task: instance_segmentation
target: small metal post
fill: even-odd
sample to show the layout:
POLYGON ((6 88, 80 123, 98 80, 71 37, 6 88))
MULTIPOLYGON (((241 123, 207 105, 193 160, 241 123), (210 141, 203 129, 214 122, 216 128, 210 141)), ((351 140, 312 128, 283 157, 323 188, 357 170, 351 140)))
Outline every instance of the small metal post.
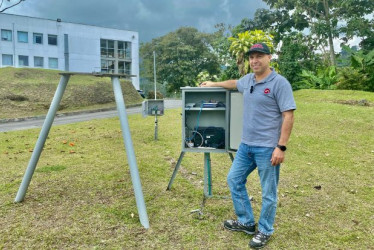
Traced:
POLYGON ((155 62, 156 58, 156 54, 154 50, 153 52, 154 62, 154 98, 156 101, 157 97, 157 93, 156 95, 157 91, 157 89, 156 85, 157 87, 156 80, 156 60, 155 62))
POLYGON ((154 138, 157 142, 158 138, 158 125, 157 112, 158 112, 156 108, 155 119, 155 127, 154 138))
POLYGON ((229 155, 232 162, 234 161, 234 157, 232 153, 230 152, 229 151, 229 155))
POLYGON ((52 101, 48 112, 37 141, 30 160, 24 176, 15 199, 15 202, 22 202, 24 199, 27 190, 30 183, 38 161, 44 146, 46 139, 48 135, 61 100, 67 85, 70 75, 61 75, 60 81, 52 101))
POLYGON ((205 152, 204 155, 204 196, 207 197, 211 197, 212 195, 212 189, 211 170, 211 163, 210 154, 209 152, 205 152))
POLYGON ((167 190, 170 190, 172 185, 177 173, 180 166, 185 153, 183 150, 180 155, 174 170, 171 178, 168 185, 167 190))
POLYGON ((139 214, 141 223, 145 228, 149 229, 149 223, 141 185, 138 169, 132 142, 131 135, 128 123, 125 104, 123 97, 122 90, 120 85, 119 76, 112 76, 111 78, 115 97, 117 108, 119 115, 120 123, 126 151, 127 156, 130 169, 131 177, 135 195, 137 207, 139 214))

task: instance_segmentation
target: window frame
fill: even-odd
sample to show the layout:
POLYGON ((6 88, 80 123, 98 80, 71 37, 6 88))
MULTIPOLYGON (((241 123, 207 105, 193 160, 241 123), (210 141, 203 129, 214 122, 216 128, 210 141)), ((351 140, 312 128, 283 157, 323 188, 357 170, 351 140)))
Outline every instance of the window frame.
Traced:
POLYGON ((14 66, 14 62, 13 55, 9 54, 2 54, 2 66, 14 66), (11 64, 4 64, 4 60, 5 62, 4 58, 5 56, 9 56, 11 59, 11 64))
POLYGON ((28 32, 24 31, 17 31, 17 41, 20 43, 28 43, 28 32), (20 38, 20 34, 22 34, 26 35, 26 41, 22 41, 20 38))
POLYGON ((33 35, 33 44, 43 44, 43 33, 38 33, 34 32, 33 35), (40 43, 36 41, 36 39, 39 35, 41 39, 41 42, 40 43))
POLYGON ((44 68, 44 57, 36 56, 34 56, 34 67, 39 68, 44 68), (35 59, 41 59, 41 67, 40 65, 36 65, 36 61, 38 61, 35 59))
POLYGON ((29 67, 29 56, 25 55, 18 55, 18 66, 21 67, 29 67), (22 66, 20 62, 23 62, 23 59, 28 59, 27 60, 27 66, 26 64, 22 64, 22 66), (21 58, 22 56, 23 58, 22 60, 21 58))
POLYGON ((100 46, 101 68, 101 72, 114 73, 116 66, 118 73, 125 74, 131 74, 132 68, 132 57, 131 53, 132 47, 132 43, 129 41, 115 40, 100 38, 100 46))
POLYGON ((12 30, 5 29, 1 29, 1 41, 9 41, 9 42, 13 41, 13 35, 12 30), (10 38, 6 38, 4 34, 10 34, 10 38))
POLYGON ((115 71, 115 60, 113 59, 101 59, 101 72, 104 73, 114 73, 115 71))
POLYGON ((48 68, 51 69, 58 69, 58 58, 54 57, 48 57, 48 68), (56 60, 56 67, 51 67, 51 64, 52 60, 56 60))
POLYGON ((48 34, 47 38, 48 42, 48 46, 49 45, 57 46, 58 44, 58 37, 57 35, 49 34, 48 34), (55 44, 51 42, 54 41, 55 41, 55 44), (55 40, 49 40, 53 38, 55 40))

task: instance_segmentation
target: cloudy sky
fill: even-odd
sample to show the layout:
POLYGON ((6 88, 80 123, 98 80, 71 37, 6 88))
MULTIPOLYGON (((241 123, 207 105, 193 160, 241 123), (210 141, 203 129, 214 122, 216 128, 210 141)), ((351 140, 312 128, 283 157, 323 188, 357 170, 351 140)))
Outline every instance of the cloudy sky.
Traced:
MULTIPOLYGON (((45 18, 54 20, 60 18, 64 21, 69 22, 87 24, 135 31, 139 32, 140 42, 149 42, 154 38, 162 36, 183 26, 188 26, 197 28, 200 32, 213 32, 215 24, 222 23, 229 24, 234 26, 238 25, 243 18, 252 18, 257 8, 267 8, 266 4, 259 0, 25 0, 24 2, 6 11, 3 13, 22 15, 45 18)), ((3 7, 9 3, 4 1, 3 7)), ((19 0, 11 0, 13 3, 19 0)))

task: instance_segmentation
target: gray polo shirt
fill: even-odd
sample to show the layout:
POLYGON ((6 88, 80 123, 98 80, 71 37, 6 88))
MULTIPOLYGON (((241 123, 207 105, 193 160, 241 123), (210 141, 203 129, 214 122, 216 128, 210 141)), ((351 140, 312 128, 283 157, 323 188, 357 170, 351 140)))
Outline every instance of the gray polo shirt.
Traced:
POLYGON ((279 140, 282 123, 282 112, 296 109, 296 105, 294 99, 290 83, 282 76, 273 71, 264 79, 260 82, 256 83, 253 73, 245 75, 237 81, 237 88, 239 92, 243 93, 244 100, 243 115, 243 121, 242 142, 250 146, 269 147, 276 147, 279 140))

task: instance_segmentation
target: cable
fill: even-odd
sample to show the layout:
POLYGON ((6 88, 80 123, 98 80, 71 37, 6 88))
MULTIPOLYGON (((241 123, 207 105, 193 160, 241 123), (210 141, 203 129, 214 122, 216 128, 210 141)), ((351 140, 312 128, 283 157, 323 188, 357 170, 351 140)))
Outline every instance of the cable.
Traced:
MULTIPOLYGON (((199 119, 203 109, 203 100, 200 106, 200 110, 198 114, 197 119, 196 126, 194 128, 193 132, 195 132, 191 138, 186 138, 185 140, 187 144, 187 141, 192 141, 195 137, 196 133, 198 133, 197 131, 199 127, 199 119)), ((185 125, 188 129, 187 122, 187 121, 184 123, 186 123, 185 125)), ((199 133, 202 138, 202 142, 204 141, 202 135, 199 133)))
MULTIPOLYGON (((200 137, 201 139, 201 141, 200 145, 196 146, 197 147, 201 147, 203 145, 204 141, 204 139, 202 135, 197 131, 193 131, 192 134, 193 132, 193 137, 191 138, 194 138, 197 133, 200 137)), ((185 142, 186 144, 189 148, 193 148, 194 146, 194 142, 193 144, 192 140, 187 141, 187 138, 185 142)))

